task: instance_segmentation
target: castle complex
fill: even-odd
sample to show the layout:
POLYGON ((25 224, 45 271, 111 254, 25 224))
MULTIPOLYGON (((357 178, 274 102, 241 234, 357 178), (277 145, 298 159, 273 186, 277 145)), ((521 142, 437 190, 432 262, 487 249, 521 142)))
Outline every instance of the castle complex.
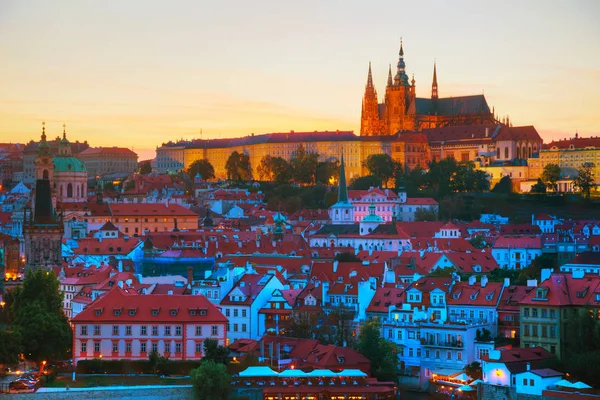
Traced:
POLYGON ((417 98, 415 92, 415 82, 414 75, 410 82, 405 70, 404 52, 401 42, 396 74, 393 78, 390 64, 384 99, 384 103, 379 103, 378 95, 373 82, 370 63, 365 91, 363 98, 360 134, 365 136, 382 135, 392 135, 400 131, 420 131, 427 128, 445 127, 455 125, 466 125, 494 123, 495 119, 493 114, 488 105, 484 95, 476 95, 456 97, 439 98, 436 67, 434 63, 431 98, 417 98))

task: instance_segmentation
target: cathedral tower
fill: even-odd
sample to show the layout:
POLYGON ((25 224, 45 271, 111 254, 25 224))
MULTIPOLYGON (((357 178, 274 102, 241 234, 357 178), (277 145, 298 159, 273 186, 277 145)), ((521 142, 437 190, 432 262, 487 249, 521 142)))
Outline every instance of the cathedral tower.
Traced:
POLYGON ((414 130, 416 126, 415 93, 414 78, 411 86, 405 70, 406 66, 404 59, 403 45, 401 40, 399 55, 399 60, 397 66, 397 71, 392 84, 386 88, 385 113, 385 134, 392 135, 401 130, 414 130))
POLYGON ((437 78, 436 67, 436 63, 434 62, 433 78, 432 85, 432 89, 431 98, 434 99, 438 99, 438 87, 437 78))
POLYGON ((379 114, 378 96, 373 83, 371 68, 371 63, 369 63, 368 77, 362 104, 361 125, 361 135, 379 135, 381 132, 381 124, 379 114))

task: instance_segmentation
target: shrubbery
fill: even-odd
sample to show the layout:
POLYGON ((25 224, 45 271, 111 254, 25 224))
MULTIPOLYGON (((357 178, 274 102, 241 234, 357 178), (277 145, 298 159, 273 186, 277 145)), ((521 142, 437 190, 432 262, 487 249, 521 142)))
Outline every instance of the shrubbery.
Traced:
MULTIPOLYGON (((84 374, 99 374, 103 373, 112 374, 153 374, 153 366, 149 360, 111 360, 91 359, 79 361, 77 365, 77 373, 84 374)), ((170 360, 161 367, 160 374, 177 375, 189 375, 191 369, 198 367, 200 363, 199 361, 184 360, 170 360)))

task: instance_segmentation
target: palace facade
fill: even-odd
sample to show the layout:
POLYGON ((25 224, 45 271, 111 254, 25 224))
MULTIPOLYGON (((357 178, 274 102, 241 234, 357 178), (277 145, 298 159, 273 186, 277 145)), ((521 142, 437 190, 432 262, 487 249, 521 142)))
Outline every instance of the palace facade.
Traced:
POLYGON ((372 78, 371 65, 369 64, 368 76, 362 103, 361 126, 360 134, 366 136, 393 135, 400 131, 420 131, 424 129, 457 125, 465 125, 494 123, 496 120, 483 94, 479 95, 440 98, 438 94, 437 72, 434 64, 431 98, 417 98, 414 75, 410 81, 405 71, 404 50, 401 42, 396 74, 393 78, 390 64, 383 103, 379 103, 379 99, 372 78))

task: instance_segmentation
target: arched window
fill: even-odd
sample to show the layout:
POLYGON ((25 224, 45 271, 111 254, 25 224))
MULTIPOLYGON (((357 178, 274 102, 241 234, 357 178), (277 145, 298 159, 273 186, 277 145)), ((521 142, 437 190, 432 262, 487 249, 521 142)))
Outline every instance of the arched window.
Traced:
POLYGON ((85 187, 83 183, 82 182, 81 187, 81 196, 84 197, 88 197, 86 196, 85 187))
POLYGON ((507 159, 509 158, 509 151, 508 147, 505 147, 504 154, 504 158, 507 159))
POLYGON ((517 146, 517 158, 520 159, 521 157, 521 151, 520 147, 517 146))
POLYGON ((530 159, 532 156, 532 148, 533 147, 529 146, 529 151, 528 153, 530 159))
POLYGON ((497 151, 496 158, 499 159, 500 157, 500 149, 498 146, 497 151))
POLYGON ((43 179, 49 179, 49 174, 48 170, 44 169, 46 170, 43 170, 43 179))
POLYGON ((73 196, 73 187, 71 183, 69 183, 67 187, 67 198, 72 198, 73 196))

